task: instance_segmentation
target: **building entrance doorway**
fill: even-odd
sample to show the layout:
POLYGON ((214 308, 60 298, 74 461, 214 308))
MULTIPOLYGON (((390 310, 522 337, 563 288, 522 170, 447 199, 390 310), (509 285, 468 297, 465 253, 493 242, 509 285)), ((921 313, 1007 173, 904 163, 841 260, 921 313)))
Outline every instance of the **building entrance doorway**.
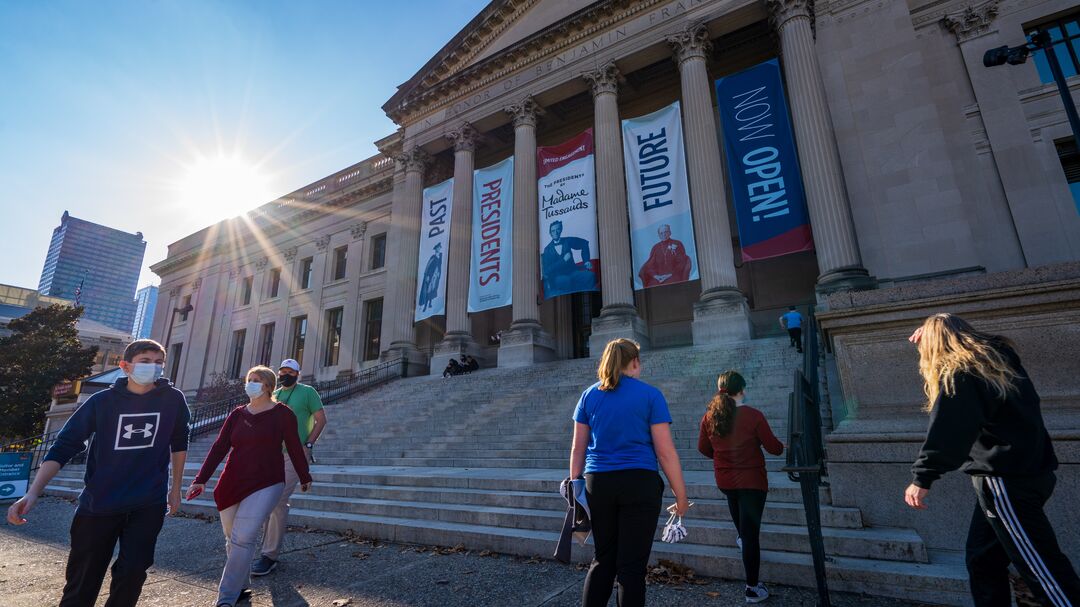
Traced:
POLYGON ((588 358, 590 354, 589 342, 591 334, 592 320, 599 316, 602 305, 600 293, 596 292, 582 292, 570 295, 572 348, 571 353, 571 358, 588 358))

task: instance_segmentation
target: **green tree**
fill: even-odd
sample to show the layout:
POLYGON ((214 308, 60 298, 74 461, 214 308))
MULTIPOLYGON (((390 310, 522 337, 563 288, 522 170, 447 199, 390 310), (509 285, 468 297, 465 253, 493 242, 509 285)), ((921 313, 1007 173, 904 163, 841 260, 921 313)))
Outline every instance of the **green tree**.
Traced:
POLYGON ((49 407, 53 387, 62 382, 78 379, 89 374, 98 351, 98 347, 83 348, 78 338, 76 323, 84 309, 54 305, 34 309, 23 317, 12 320, 7 327, 11 334, 0 339, 0 437, 12 439, 39 433, 43 430, 45 412, 49 407))

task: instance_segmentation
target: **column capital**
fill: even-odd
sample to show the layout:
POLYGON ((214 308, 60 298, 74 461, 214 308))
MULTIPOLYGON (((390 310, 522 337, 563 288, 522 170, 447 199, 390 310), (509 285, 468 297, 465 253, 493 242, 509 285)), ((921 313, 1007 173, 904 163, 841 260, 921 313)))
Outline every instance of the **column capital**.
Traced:
POLYGON ((332 237, 328 234, 319 238, 316 242, 316 246, 319 252, 324 252, 327 248, 332 237))
POLYGON ((699 59, 706 60, 711 49, 712 43, 707 26, 701 22, 691 24, 677 34, 667 37, 666 41, 676 54, 679 64, 692 59, 699 59))
POLYGON ((1000 0, 984 0, 980 2, 974 2, 957 11, 945 14, 942 19, 943 25, 956 35, 958 42, 962 43, 981 36, 990 32, 994 21, 998 13, 1000 0))
POLYGON ((544 114, 543 108, 536 103, 532 97, 526 97, 521 102, 507 106, 503 111, 511 116, 513 127, 524 126, 536 127, 538 118, 544 114))
POLYGON ((813 26, 815 16, 814 13, 814 0, 766 0, 766 2, 774 28, 778 31, 785 27, 791 20, 801 18, 807 18, 813 26))
POLYGON ((418 172, 422 173, 431 162, 431 156, 421 148, 416 146, 395 157, 395 159, 399 164, 403 165, 406 172, 418 172))
POLYGON ((269 260, 267 256, 264 256, 256 261, 255 268, 257 272, 261 272, 267 267, 269 260))
POLYGON ((458 129, 447 133, 446 137, 453 142, 455 151, 471 151, 475 150, 476 144, 480 137, 479 132, 468 122, 464 122, 458 129))
POLYGON ((290 263, 294 261, 297 255, 298 251, 297 247, 292 247, 283 251, 283 257, 286 262, 290 263))
POLYGON ((582 74, 582 77, 590 83, 594 97, 606 93, 617 94, 618 84, 621 77, 620 73, 614 62, 609 62, 596 70, 582 74))
POLYGON ((358 223, 353 225, 350 229, 351 236, 353 240, 358 240, 362 238, 366 232, 368 225, 367 221, 362 221, 358 223))

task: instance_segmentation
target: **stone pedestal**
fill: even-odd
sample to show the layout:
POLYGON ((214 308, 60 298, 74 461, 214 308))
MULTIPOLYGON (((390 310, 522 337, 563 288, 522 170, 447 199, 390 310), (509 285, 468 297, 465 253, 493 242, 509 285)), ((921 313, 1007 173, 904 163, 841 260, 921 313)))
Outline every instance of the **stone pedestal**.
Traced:
POLYGON ((533 322, 515 322, 508 331, 502 333, 499 346, 497 363, 499 367, 519 367, 530 366, 536 363, 548 362, 557 359, 554 339, 542 329, 539 323, 533 322))
POLYGON ((751 325, 748 306, 745 298, 740 291, 732 289, 710 292, 708 297, 694 304, 694 319, 692 323, 693 344, 699 345, 751 340, 751 325))
POLYGON ((632 306, 612 306, 604 306, 600 316, 592 320, 592 333, 590 337, 590 358, 600 358, 607 343, 618 338, 630 339, 638 343, 642 349, 650 348, 647 325, 637 314, 636 309, 632 306))
POLYGON ((470 334, 447 334, 441 342, 436 345, 428 366, 431 374, 441 375, 450 359, 460 359, 461 355, 466 354, 473 356, 483 368, 485 360, 483 355, 484 349, 474 341, 470 334))
POLYGON ((418 350, 414 343, 408 342, 399 342, 393 344, 380 354, 380 362, 385 362, 399 358, 404 358, 406 361, 406 376, 410 377, 422 375, 427 375, 429 372, 429 360, 427 354, 418 350))

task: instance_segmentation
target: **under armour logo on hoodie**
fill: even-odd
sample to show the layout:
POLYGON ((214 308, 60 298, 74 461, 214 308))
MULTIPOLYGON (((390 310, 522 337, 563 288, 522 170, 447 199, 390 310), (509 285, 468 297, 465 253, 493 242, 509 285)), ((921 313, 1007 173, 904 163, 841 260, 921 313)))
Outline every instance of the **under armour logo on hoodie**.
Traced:
POLYGON ((144 449, 153 447, 157 432, 160 415, 156 413, 128 414, 119 415, 114 449, 119 450, 144 449))
POLYGON ((150 423, 145 423, 144 428, 136 430, 133 424, 129 424, 123 427, 125 431, 123 434, 123 439, 131 439, 134 434, 138 433, 145 437, 152 436, 151 431, 154 425, 150 423))

